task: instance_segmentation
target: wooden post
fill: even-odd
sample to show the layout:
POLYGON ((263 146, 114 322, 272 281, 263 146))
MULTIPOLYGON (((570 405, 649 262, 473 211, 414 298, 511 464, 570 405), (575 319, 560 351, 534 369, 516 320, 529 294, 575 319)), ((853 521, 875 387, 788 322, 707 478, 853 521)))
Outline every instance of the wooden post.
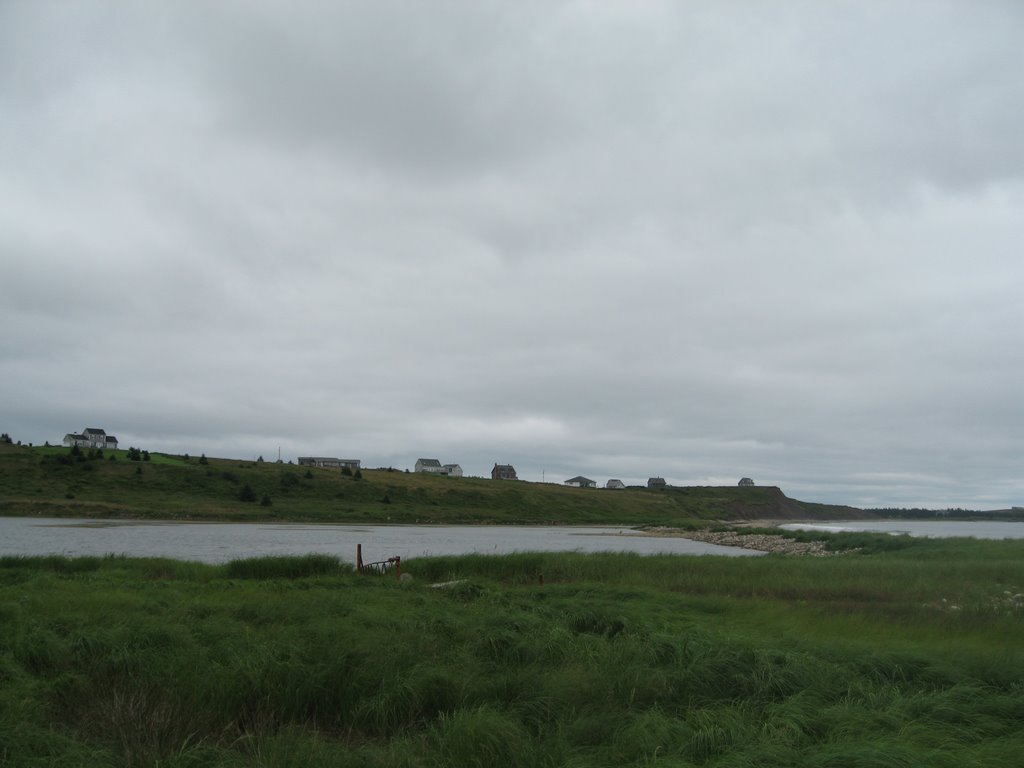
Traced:
POLYGON ((361 543, 357 545, 357 564, 356 562, 357 569, 357 573, 362 573, 363 565, 362 557, 361 552, 361 543))

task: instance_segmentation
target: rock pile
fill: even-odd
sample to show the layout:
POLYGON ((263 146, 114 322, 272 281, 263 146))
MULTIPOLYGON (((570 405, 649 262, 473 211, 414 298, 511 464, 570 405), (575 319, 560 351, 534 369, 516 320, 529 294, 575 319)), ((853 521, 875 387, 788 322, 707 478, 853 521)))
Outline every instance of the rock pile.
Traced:
POLYGON ((645 535, 658 536, 674 536, 702 542, 781 554, 820 557, 827 557, 843 553, 826 550, 824 541, 801 542, 780 535, 768 534, 743 534, 732 531, 711 531, 707 530, 697 531, 658 527, 644 530, 645 535))

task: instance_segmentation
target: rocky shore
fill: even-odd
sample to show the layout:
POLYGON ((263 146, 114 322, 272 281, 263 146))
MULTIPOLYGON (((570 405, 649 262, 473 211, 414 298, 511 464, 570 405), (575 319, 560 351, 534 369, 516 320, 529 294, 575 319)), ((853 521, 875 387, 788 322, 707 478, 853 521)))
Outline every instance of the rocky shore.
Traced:
POLYGON ((732 531, 688 530, 660 527, 656 527, 642 530, 643 535, 662 537, 677 537, 714 544, 780 554, 820 557, 834 556, 841 553, 827 550, 823 541, 800 542, 780 535, 755 533, 745 534, 732 531))

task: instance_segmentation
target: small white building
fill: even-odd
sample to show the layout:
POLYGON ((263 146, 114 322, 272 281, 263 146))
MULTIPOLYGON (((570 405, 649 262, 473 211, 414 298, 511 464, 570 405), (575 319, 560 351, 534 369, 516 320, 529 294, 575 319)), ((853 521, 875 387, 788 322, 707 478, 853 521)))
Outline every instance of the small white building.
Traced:
POLYGON ((597 484, 596 481, 590 479, 582 476, 577 476, 564 482, 564 485, 585 488, 596 488, 597 484))
POLYGON ((425 473, 438 474, 453 477, 463 477, 463 471, 459 464, 446 464, 442 465, 438 459, 419 458, 416 462, 414 471, 418 473, 425 473))
POLYGON ((618 479, 609 479, 606 484, 606 489, 625 489, 625 485, 624 482, 618 479))
POLYGON ((328 468, 343 469, 347 467, 351 470, 355 470, 360 469, 361 460, 353 459, 343 459, 331 457, 298 457, 297 461, 299 465, 320 468, 328 468))

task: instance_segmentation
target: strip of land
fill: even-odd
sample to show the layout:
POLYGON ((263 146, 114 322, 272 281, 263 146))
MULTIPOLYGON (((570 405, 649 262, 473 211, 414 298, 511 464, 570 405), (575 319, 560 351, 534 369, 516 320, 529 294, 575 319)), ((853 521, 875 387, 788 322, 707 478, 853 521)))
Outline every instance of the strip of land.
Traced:
POLYGON ((410 473, 387 468, 362 470, 357 473, 268 462, 151 454, 151 461, 131 460, 124 451, 105 451, 101 458, 79 453, 73 457, 66 448, 12 446, 0 446, 0 514, 45 517, 81 517, 103 519, 204 520, 432 524, 577 524, 684 527, 700 527, 718 521, 815 519, 828 520, 861 518, 870 514, 850 507, 817 504, 790 499, 779 487, 707 487, 629 488, 617 490, 575 488, 562 485, 410 473))
POLYGON ((825 542, 821 540, 801 541, 788 535, 758 532, 702 530, 689 530, 660 527, 653 527, 638 531, 636 535, 659 537, 678 537, 718 545, 736 547, 769 553, 818 557, 826 557, 847 553, 854 550, 828 549, 825 542))

